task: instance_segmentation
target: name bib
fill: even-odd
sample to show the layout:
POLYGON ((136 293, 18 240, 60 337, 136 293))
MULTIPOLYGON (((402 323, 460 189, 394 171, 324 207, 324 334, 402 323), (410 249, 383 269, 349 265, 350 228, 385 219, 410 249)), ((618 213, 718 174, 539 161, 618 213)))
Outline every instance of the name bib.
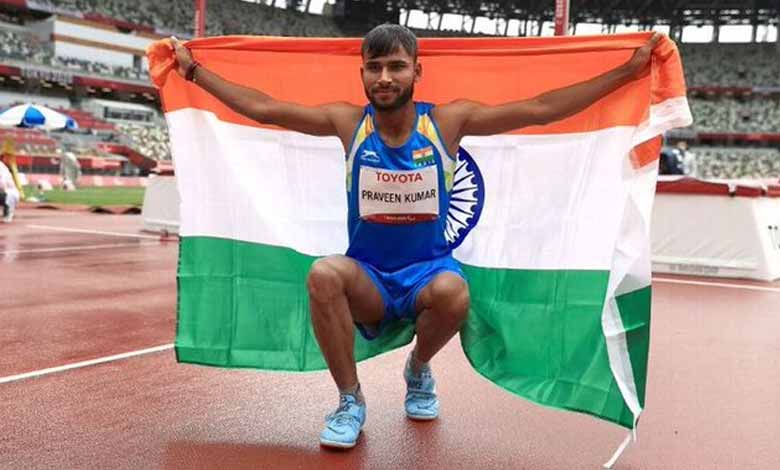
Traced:
POLYGON ((360 166, 359 203, 359 215, 363 219, 371 222, 389 224, 410 224, 434 220, 439 217, 439 193, 437 167, 433 165, 417 170, 405 171, 381 169, 364 166, 360 166))

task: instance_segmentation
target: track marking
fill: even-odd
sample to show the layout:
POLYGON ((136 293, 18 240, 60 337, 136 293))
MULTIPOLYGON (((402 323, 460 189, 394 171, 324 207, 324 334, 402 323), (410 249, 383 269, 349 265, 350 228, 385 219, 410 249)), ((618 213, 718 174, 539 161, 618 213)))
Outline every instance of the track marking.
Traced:
POLYGON ((125 237, 160 240, 160 236, 115 232, 93 230, 51 226, 45 225, 27 225, 27 227, 37 229, 58 231, 75 233, 79 233, 125 237))
POLYGON ((66 251, 73 251, 92 250, 108 248, 145 246, 154 245, 159 245, 159 242, 136 242, 134 243, 118 243, 112 244, 92 245, 49 248, 17 250, 0 251, 0 255, 12 255, 24 253, 42 253, 66 251))
POLYGON ((65 371, 116 361, 138 356, 169 350, 173 348, 174 344, 166 344, 159 346, 120 354, 59 366, 0 378, 0 384, 8 383, 42 376, 65 371))
POLYGON ((751 285, 733 284, 728 283, 712 282, 699 281, 664 278, 659 278, 653 277, 652 282, 694 285, 716 287, 730 288, 734 289, 753 290, 773 292, 780 292, 780 288, 772 287, 767 287, 751 285))

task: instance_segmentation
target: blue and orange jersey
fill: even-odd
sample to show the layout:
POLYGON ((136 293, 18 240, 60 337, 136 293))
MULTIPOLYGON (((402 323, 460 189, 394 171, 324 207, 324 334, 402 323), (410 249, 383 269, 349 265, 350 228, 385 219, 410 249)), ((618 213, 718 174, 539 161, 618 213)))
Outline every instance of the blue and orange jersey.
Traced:
POLYGON ((454 156, 450 156, 431 113, 433 105, 428 103, 415 103, 417 116, 413 131, 406 142, 397 148, 384 143, 374 124, 375 111, 372 105, 367 105, 363 116, 355 132, 346 160, 349 245, 347 255, 384 270, 392 271, 416 262, 432 259, 448 254, 451 250, 444 233, 455 164, 454 156))

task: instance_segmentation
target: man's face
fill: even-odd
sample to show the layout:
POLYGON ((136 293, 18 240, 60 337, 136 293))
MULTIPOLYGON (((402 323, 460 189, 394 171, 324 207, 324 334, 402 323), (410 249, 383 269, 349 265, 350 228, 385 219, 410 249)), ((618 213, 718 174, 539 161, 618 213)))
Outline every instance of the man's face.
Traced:
POLYGON ((391 111, 401 108, 412 98, 415 84, 421 76, 421 65, 400 46, 396 51, 388 55, 371 58, 364 57, 361 69, 361 74, 367 98, 378 111, 391 111))

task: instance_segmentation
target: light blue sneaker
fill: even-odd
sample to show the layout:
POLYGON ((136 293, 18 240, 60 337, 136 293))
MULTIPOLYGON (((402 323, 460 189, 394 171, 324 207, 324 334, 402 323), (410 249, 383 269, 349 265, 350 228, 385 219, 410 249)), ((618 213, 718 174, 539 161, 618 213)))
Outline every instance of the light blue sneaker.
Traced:
POLYGON ((405 401, 405 408, 407 416, 411 419, 424 421, 438 419, 439 411, 439 401, 436 394, 435 382, 430 367, 428 366, 421 370, 419 375, 415 376, 412 371, 410 360, 407 360, 404 372, 404 377, 407 387, 407 391, 405 401))
POLYGON ((366 419, 366 407, 365 403, 358 403, 357 399, 354 395, 348 394, 340 395, 340 400, 339 407, 332 413, 326 417, 326 426, 320 435, 320 441, 321 445, 329 447, 343 448, 347 449, 355 446, 360 433, 366 419))

